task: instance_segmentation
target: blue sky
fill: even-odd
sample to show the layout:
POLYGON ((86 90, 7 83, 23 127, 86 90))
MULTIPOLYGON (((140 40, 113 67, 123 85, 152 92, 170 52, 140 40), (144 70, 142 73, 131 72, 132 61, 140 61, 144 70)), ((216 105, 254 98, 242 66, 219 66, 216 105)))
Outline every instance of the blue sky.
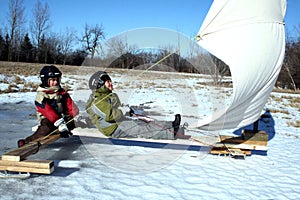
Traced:
MULTIPOLYGON (((102 24, 107 39, 120 33, 137 28, 150 27, 158 27, 170 29, 180 32, 190 37, 194 37, 197 33, 213 0, 125 0, 88 0, 84 1, 80 0, 40 0, 49 4, 52 24, 52 31, 56 32, 63 31, 66 27, 73 28, 78 31, 78 35, 82 33, 84 28, 85 23, 92 24, 102 24)), ((290 33, 295 32, 295 26, 300 26, 300 0, 288 0, 287 14, 285 19, 287 28, 290 33)), ((9 0, 0 0, 0 20, 1 24, 5 24, 5 17, 8 10, 8 4, 9 0)), ((28 21, 31 16, 31 12, 37 0, 24 0, 24 4, 26 8, 26 15, 28 21)))

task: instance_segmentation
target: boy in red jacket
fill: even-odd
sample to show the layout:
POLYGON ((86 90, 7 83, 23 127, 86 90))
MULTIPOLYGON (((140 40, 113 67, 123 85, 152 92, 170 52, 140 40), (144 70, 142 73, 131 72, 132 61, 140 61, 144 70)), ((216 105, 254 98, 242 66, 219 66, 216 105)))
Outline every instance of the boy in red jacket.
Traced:
POLYGON ((71 130, 75 128, 75 124, 73 119, 79 114, 79 110, 73 101, 70 96, 60 85, 61 78, 62 72, 56 67, 52 65, 50 66, 45 66, 41 69, 40 74, 42 84, 38 87, 37 92, 35 103, 36 108, 37 112, 37 116, 40 123, 37 130, 30 136, 24 139, 18 140, 18 148, 34 140, 45 136, 51 133, 59 133, 62 137, 66 138, 72 135, 71 130))

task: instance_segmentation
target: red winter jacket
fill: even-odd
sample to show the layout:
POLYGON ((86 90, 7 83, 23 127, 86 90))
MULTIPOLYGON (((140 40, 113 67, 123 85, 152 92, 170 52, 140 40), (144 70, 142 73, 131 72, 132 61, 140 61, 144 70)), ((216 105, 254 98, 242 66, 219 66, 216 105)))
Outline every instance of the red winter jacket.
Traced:
POLYGON ((53 123, 57 122, 56 121, 64 116, 67 116, 74 117, 79 114, 79 110, 78 108, 73 101, 68 93, 62 88, 58 86, 51 87, 49 88, 45 88, 40 86, 37 90, 37 94, 35 102, 37 113, 38 119, 40 120, 44 118, 46 118, 52 122, 53 123))

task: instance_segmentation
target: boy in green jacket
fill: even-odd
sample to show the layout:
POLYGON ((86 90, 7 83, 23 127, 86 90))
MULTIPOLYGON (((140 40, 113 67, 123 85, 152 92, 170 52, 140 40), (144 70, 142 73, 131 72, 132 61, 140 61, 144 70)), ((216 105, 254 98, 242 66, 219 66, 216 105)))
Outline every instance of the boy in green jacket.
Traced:
MULTIPOLYGON (((167 121, 155 121, 133 120, 125 117, 121 109, 121 103, 117 94, 112 92, 113 90, 113 85, 111 79, 107 73, 102 71, 98 71, 92 75, 89 81, 89 88, 93 91, 89 98, 86 104, 86 112, 90 115, 92 123, 104 134, 109 137, 122 138, 141 138, 164 139, 175 139, 179 138, 183 139, 187 139, 190 137, 182 134, 177 133, 180 127, 181 118, 179 114, 175 115, 175 119, 173 122, 167 121)), ((130 115, 134 115, 134 113, 131 109, 130 115)))

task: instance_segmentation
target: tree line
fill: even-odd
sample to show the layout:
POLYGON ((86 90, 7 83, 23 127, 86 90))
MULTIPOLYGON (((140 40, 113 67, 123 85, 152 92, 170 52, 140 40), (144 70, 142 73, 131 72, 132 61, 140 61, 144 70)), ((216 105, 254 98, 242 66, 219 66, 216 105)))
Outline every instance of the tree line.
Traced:
MULTIPOLYGON (((29 20, 25 19, 25 9, 24 0, 9 0, 8 9, 5 22, 0 24, 0 60, 5 61, 54 64, 71 65, 96 65, 100 63, 105 67, 134 68, 138 67, 145 68, 174 52, 176 48, 164 47, 158 51, 140 51, 136 46, 128 46, 127 42, 119 38, 115 38, 104 44, 105 35, 103 26, 98 24, 91 25, 86 23, 83 28, 83 33, 78 37, 77 31, 67 26, 64 31, 60 33, 53 33, 51 30, 51 23, 50 8, 47 2, 43 3, 39 0, 36 1, 29 20), (101 58, 97 56, 101 54, 102 49, 105 44, 109 54, 101 58)), ((213 79, 216 83, 220 82, 223 76, 230 75, 230 70, 224 63, 212 55, 211 58, 215 67, 210 69, 203 68, 199 70, 194 68, 195 64, 199 66, 207 64, 207 55, 191 52, 188 57, 184 57, 179 53, 175 53, 153 68, 166 71, 170 71, 170 66, 176 71, 194 73, 208 73, 212 75, 213 79)), ((295 39, 287 39, 285 59, 279 78, 276 84, 281 87, 295 89, 300 87, 300 24, 299 27, 295 27, 295 31, 299 36, 295 39)))
POLYGON ((8 10, 6 14, 6 17, 0 27, 0 60, 5 61, 23 62, 46 63, 80 65, 88 54, 94 56, 95 50, 103 38, 104 40, 104 34, 102 25, 91 25, 85 24, 84 32, 81 36, 77 36, 76 31, 72 28, 66 27, 64 31, 60 33, 51 32, 52 23, 50 13, 50 8, 47 2, 43 3, 39 0, 36 1, 29 20, 25 19, 25 9, 24 0, 9 0, 8 10))
POLYGON ((300 89, 300 24, 294 29, 297 31, 298 35, 298 39, 294 40, 290 39, 287 39, 286 47, 285 52, 285 57, 283 65, 277 82, 276 85, 281 87, 284 88, 292 89, 297 90, 295 89, 300 89))

